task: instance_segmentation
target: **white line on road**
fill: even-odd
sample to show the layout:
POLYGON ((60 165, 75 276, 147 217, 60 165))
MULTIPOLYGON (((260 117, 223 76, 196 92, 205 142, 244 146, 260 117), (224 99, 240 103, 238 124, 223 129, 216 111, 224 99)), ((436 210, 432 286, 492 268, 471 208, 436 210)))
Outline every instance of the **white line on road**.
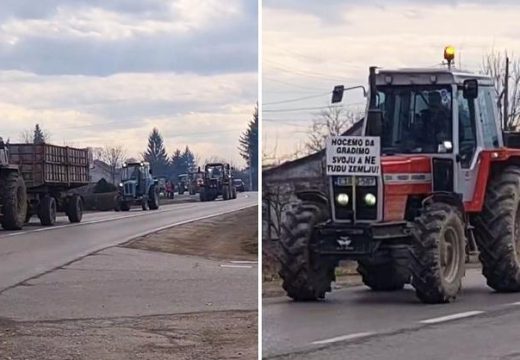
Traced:
POLYGON ((253 268, 253 266, 249 265, 233 265, 221 264, 220 267, 229 268, 253 268))
POLYGON ((505 305, 514 306, 519 306, 520 304, 520 302, 514 302, 512 303, 507 304, 505 305))
POLYGON ((249 261, 243 260, 245 261, 230 261, 230 263, 235 264, 256 264, 259 262, 255 261, 249 261))
POLYGON ((360 332, 362 333, 357 333, 341 336, 336 337, 312 342, 313 345, 322 345, 337 342, 349 340, 357 339, 374 335, 376 333, 372 332, 360 332))
POLYGON ((467 312, 458 313, 454 314, 440 317, 428 319, 420 321, 420 323, 427 324, 432 324, 444 322, 458 319, 465 318, 477 315, 484 313, 484 311, 469 311, 467 312))

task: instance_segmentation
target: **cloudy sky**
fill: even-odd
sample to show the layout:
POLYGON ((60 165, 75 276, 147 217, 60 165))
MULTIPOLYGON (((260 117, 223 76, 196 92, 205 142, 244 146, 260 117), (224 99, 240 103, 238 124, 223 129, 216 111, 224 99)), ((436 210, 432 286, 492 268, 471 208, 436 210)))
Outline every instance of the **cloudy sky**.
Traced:
MULTIPOLYGON (((513 0, 506 1, 464 0, 396 0, 392 1, 372 0, 326 0, 318 2, 313 0, 263 0, 263 150, 266 157, 288 160, 297 149, 302 149, 311 120, 320 109, 330 103, 330 92, 335 85, 342 84, 350 86, 367 84, 368 66, 374 65, 388 68, 418 66, 438 66, 442 59, 444 45, 453 44, 458 50, 456 62, 466 69, 479 72, 483 55, 493 50, 506 50, 520 56, 520 2, 513 0), (297 98, 305 98, 300 101, 289 101, 297 98)), ((359 109, 363 100, 361 91, 347 93, 344 102, 348 108, 359 109)))
POLYGON ((217 155, 228 158, 238 164, 243 164, 237 153, 238 138, 250 119, 257 99, 257 3, 250 0, 226 0, 225 6, 218 0, 1 0, 0 6, 0 135, 13 141, 20 140, 20 134, 38 123, 51 134, 51 141, 59 145, 96 146, 121 143, 133 157, 145 150, 148 133, 156 125, 164 137, 168 153, 187 145, 203 159, 217 155))

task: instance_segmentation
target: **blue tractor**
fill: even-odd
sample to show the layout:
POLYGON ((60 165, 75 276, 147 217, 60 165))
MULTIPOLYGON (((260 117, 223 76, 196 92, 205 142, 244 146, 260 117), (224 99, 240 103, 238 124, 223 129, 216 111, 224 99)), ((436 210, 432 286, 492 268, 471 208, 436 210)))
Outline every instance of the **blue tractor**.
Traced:
POLYGON ((159 191, 158 180, 153 178, 149 163, 145 162, 132 162, 123 164, 121 182, 119 185, 119 192, 116 203, 116 211, 129 211, 132 205, 141 205, 143 210, 155 210, 159 208, 159 191))

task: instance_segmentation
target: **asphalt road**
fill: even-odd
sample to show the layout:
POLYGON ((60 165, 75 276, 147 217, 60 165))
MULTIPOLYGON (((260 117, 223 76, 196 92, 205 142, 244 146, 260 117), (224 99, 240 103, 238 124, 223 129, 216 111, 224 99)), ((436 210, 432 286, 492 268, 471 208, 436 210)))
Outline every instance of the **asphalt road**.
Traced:
POLYGON ((76 224, 70 224, 64 217, 60 217, 56 225, 52 227, 40 227, 35 219, 24 230, 16 232, 0 231, 0 293, 33 277, 43 274, 96 251, 125 242, 130 239, 176 225, 241 209, 257 204, 257 193, 240 193, 237 199, 229 201, 199 202, 191 202, 179 203, 161 206, 159 210, 145 212, 136 208, 129 212, 115 212, 89 213, 84 216, 82 223, 76 224))
POLYGON ((390 293, 375 293, 361 286, 333 291, 325 301, 313 303, 295 303, 285 298, 265 299, 263 309, 263 356, 268 358, 275 357, 291 359, 397 359, 401 360, 412 359, 520 359, 520 321, 520 294, 497 294, 487 287, 479 269, 469 269, 466 274, 461 295, 455 303, 440 305, 424 305, 417 300, 412 288, 390 293))

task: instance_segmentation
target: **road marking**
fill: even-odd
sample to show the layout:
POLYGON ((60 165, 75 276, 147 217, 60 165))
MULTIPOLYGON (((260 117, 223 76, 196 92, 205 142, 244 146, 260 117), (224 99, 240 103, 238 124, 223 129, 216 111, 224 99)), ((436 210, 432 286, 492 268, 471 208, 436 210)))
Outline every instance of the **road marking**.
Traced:
POLYGON ((256 261, 230 261, 230 263, 235 264, 258 264, 258 262, 256 261))
POLYGON ((376 333, 372 332, 360 332, 362 333, 357 333, 326 339, 312 342, 313 345, 321 345, 333 343, 343 341, 357 339, 374 335, 376 333))
POLYGON ((520 302, 512 302, 514 303, 505 304, 511 306, 516 306, 520 305, 520 302))
POLYGON ((465 318, 477 315, 484 313, 484 311, 469 311, 467 312, 458 313, 454 314, 440 317, 428 319, 420 321, 420 323, 427 324, 432 324, 444 322, 458 319, 465 318))
POLYGON ((225 264, 221 264, 220 267, 229 268, 253 268, 253 266, 249 265, 235 265, 225 264))

